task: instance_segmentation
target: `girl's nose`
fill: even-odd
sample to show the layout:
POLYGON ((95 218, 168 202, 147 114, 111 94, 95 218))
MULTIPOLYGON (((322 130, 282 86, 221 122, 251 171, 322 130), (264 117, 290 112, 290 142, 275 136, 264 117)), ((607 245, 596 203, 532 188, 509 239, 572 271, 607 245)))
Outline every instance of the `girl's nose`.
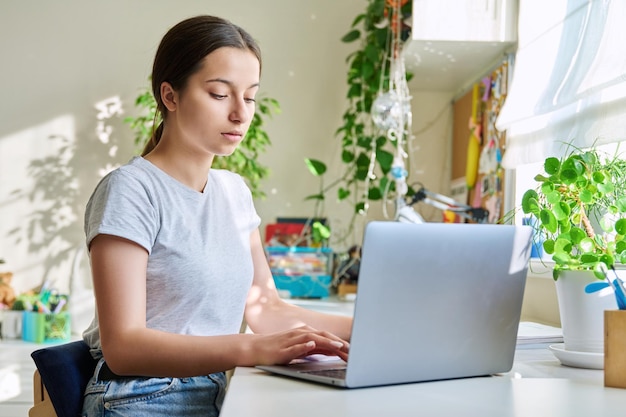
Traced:
POLYGON ((233 106, 229 119, 233 122, 238 123, 246 123, 250 118, 253 111, 251 104, 247 103, 244 99, 236 100, 233 106))

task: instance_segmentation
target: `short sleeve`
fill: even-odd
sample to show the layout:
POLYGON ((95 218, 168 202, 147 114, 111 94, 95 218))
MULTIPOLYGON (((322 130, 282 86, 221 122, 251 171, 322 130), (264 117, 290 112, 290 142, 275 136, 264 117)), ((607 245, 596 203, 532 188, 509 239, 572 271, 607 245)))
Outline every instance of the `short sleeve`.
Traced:
POLYGON ((160 227, 157 211, 154 206, 150 190, 143 184, 135 178, 120 170, 116 170, 110 173, 98 184, 87 205, 85 215, 85 226, 86 243, 88 247, 93 239, 100 234, 107 234, 127 239, 136 243, 145 248, 150 254, 160 227))
POLYGON ((261 223, 261 219, 256 210, 252 196, 251 192, 247 185, 242 178, 241 181, 246 191, 241 194, 245 196, 245 203, 248 210, 250 222, 250 232, 251 232, 259 227, 261 223))

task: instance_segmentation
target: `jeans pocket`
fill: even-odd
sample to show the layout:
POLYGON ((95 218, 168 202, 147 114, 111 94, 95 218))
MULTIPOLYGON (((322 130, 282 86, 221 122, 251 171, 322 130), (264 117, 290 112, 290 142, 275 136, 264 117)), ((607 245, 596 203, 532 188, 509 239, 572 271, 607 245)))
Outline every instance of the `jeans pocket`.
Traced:
POLYGON ((104 401, 112 406, 116 406, 122 404, 153 400, 168 393, 176 384, 179 379, 173 378, 139 378, 135 379, 112 380, 103 398, 104 401))
POLYGON ((227 384, 227 379, 225 373, 216 373, 208 376, 210 380, 216 384, 217 392, 215 396, 215 406, 219 412, 220 411, 225 397, 227 384))
POLYGON ((149 417, 199 416, 206 417, 217 417, 224 398, 226 387, 226 379, 224 373, 206 376, 186 378, 146 378, 115 380, 94 384, 94 390, 86 395, 84 411, 86 415, 149 417))

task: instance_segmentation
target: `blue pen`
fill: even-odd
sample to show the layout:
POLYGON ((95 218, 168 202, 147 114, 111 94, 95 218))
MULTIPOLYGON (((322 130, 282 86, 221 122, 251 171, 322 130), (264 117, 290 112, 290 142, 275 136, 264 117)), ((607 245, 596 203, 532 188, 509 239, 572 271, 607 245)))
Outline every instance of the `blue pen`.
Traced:
POLYGON ((615 276, 615 278, 612 282, 605 273, 605 275, 611 286, 614 290, 617 303, 619 310, 626 310, 626 289, 624 288, 624 284, 622 280, 618 276, 614 267, 611 268, 615 276))

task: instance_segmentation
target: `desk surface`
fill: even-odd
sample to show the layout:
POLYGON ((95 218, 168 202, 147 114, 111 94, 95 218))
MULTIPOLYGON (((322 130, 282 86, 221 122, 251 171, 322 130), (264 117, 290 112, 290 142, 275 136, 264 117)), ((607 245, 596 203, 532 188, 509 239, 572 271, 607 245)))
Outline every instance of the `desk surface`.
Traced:
MULTIPOLYGON (((392 416, 397 417, 418 415, 480 417, 528 417, 546 416, 557 417, 626 416, 626 389, 604 388, 604 374, 602 370, 582 369, 562 366, 546 346, 542 348, 521 348, 516 351, 514 365, 510 372, 497 376, 420 383, 348 390, 277 376, 252 368, 237 368, 230 382, 221 417, 238 417, 242 416, 269 417, 296 416, 303 417, 392 416)), ((294 300, 293 302, 306 308, 348 315, 352 313, 353 304, 332 300, 321 302, 294 300)))
POLYGON ((547 348, 517 350, 514 368, 508 373, 497 376, 441 381, 349 390, 300 381, 273 375, 251 368, 238 368, 231 380, 221 417, 249 416, 262 417, 297 416, 301 417, 316 416, 413 416, 417 415, 501 417, 550 416, 555 417, 624 416, 626 411, 626 390, 603 387, 603 371, 563 367, 547 348))
POLYGON ((28 410, 33 404, 33 374, 35 369, 35 365, 30 356, 31 352, 44 346, 43 345, 19 340, 0 340, 0 416, 5 417, 23 417, 28 415, 28 410))
MULTIPOLYGON (((349 390, 319 385, 271 375, 253 368, 238 368, 231 380, 221 417, 264 416, 332 417, 337 416, 404 416, 427 415, 439 416, 522 417, 530 416, 605 417, 626 415, 626 390, 603 387, 604 371, 563 367, 547 348, 517 350, 513 370, 500 376, 421 383, 349 390)), ((1 341, 0 346, 0 417, 25 416, 32 405, 32 374, 35 366, 28 354, 42 345, 18 341, 1 341)), ((294 304, 318 310, 350 315, 354 304, 329 300, 293 300, 294 304)))

